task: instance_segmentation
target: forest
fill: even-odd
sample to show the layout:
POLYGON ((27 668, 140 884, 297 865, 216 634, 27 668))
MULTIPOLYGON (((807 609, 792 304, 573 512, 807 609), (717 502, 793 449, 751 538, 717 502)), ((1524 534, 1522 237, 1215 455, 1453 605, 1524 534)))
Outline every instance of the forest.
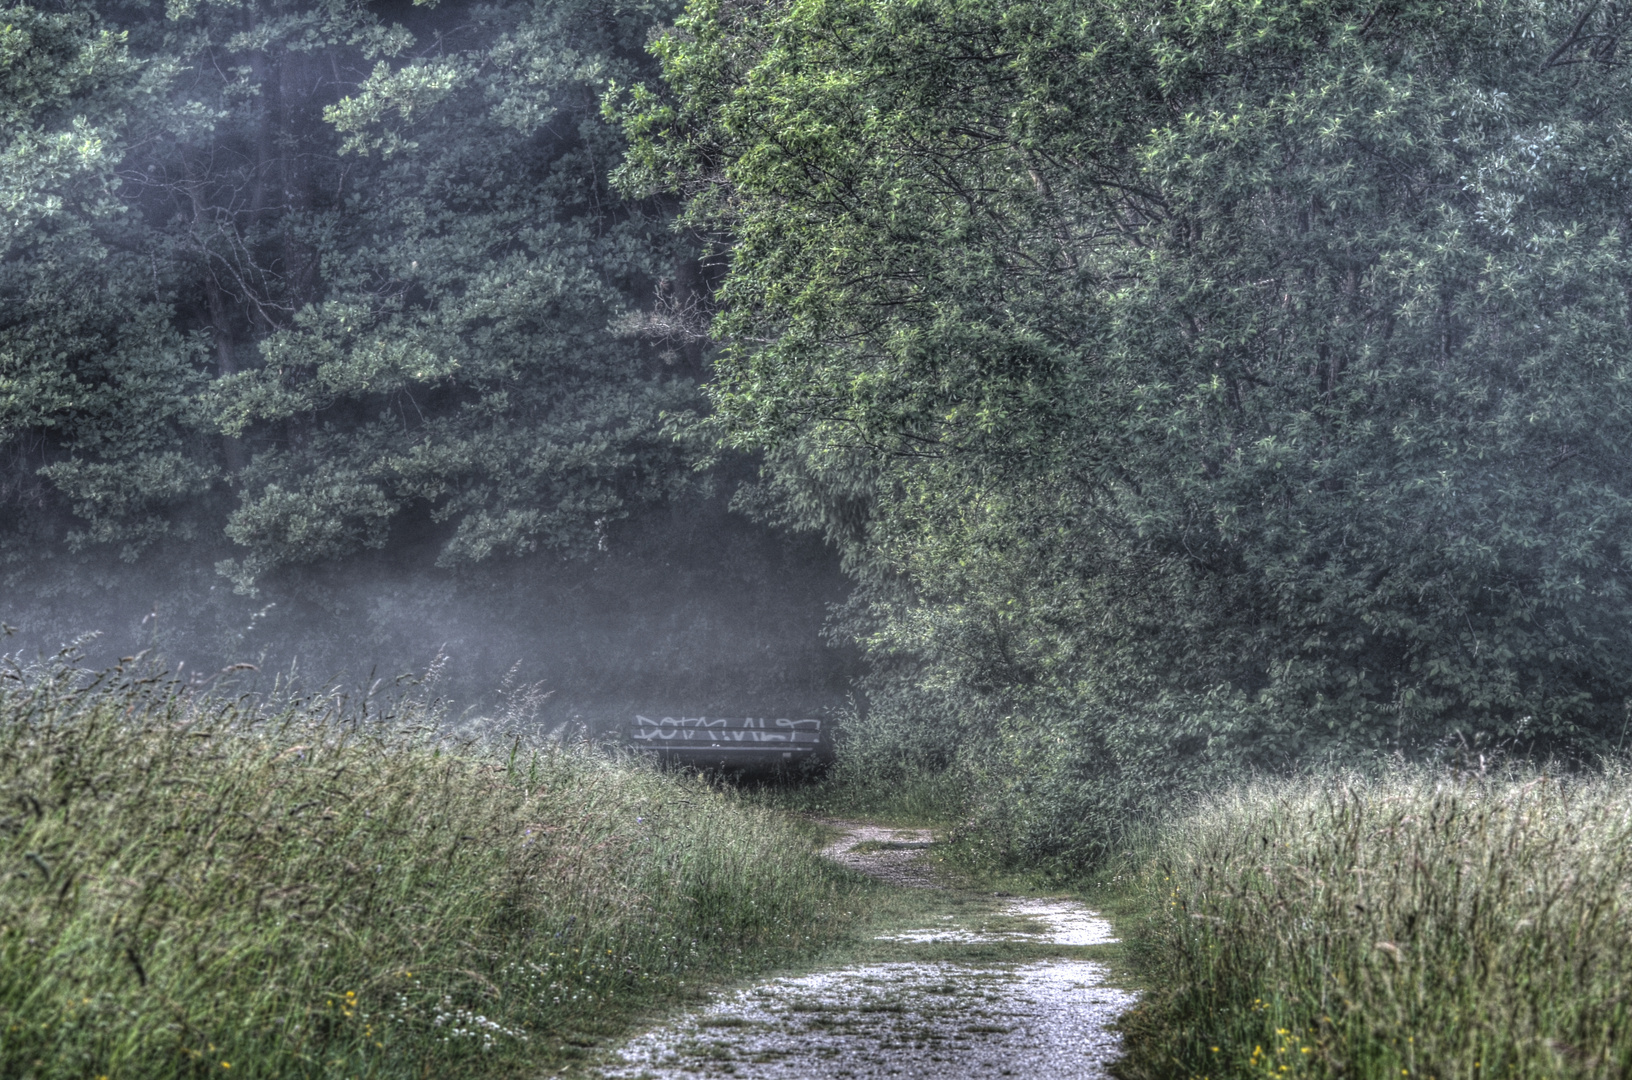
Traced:
POLYGON ((445 687, 466 702, 488 702, 500 682, 543 683, 551 723, 597 708, 816 709, 842 702, 853 657, 819 639, 824 603, 843 597, 843 578, 818 541, 777 535, 727 508, 752 466, 737 458, 701 473, 702 445, 684 431, 702 409, 703 345, 651 321, 704 288, 695 251, 660 199, 622 198, 608 184, 624 141, 599 108, 606 85, 652 73, 644 35, 671 12, 601 5, 137 4, 7 5, 0 117, 6 230, 0 246, 0 612, 29 656, 76 640, 100 664, 149 648, 206 675, 235 662, 355 684, 430 666, 445 649, 445 687))
MULTIPOLYGON (((968 864, 1074 882, 1140 865, 1187 878, 1185 903, 1272 936, 1273 910, 1207 874, 1257 873, 1232 835, 1371 837, 1340 809, 1423 799, 1423 821, 1446 827, 1432 777, 1575 777, 1548 814, 1610 853, 1623 835, 1582 805, 1617 805, 1632 711, 1632 164, 1632 7, 1617 0, 242 0, 5 0, 0 5, 0 621, 20 666, 60 647, 92 668, 132 655, 303 686, 292 673, 360 686, 414 667, 451 672, 441 694, 545 731, 642 707, 797 710, 838 724, 838 758, 819 786, 768 796, 780 807, 837 801, 948 824, 968 864), (1157 839, 1184 806, 1216 816, 1157 839)), ((1201 915, 1168 934, 1192 1018, 1260 994, 1267 961, 1201 915), (1246 976, 1214 966, 1239 946, 1246 976)), ((1512 1052, 1514 1075, 1608 1075, 1632 1046, 1602 975, 1605 999, 1542 1042, 1601 1050, 1512 1052)), ((1208 1037, 1185 1028, 1171 1059, 1202 1076, 1208 1037)), ((1286 873, 1348 874, 1313 848, 1286 873)), ((1468 1049, 1436 1075, 1481 1076, 1468 1049)), ((826 892, 775 917, 847 904, 826 892)), ((1372 1075, 1353 1058, 1329 1058, 1330 1075, 1372 1075)), ((9 692, 40 700, 40 668, 9 692)))
POLYGON ((940 768, 938 738, 904 761, 915 734, 953 724, 986 793, 978 804, 996 844, 1023 859, 1085 859, 1116 844, 1115 826, 1189 787, 1324 763, 1496 753, 1583 760, 1622 747, 1628 724, 1628 437, 1627 90, 1619 4, 1096 3, 694 5, 657 47, 665 87, 632 86, 613 102, 635 141, 621 178, 637 192, 680 191, 684 220, 711 237, 728 271, 716 291, 711 430, 764 454, 784 513, 833 537, 857 583, 842 621, 874 660, 870 740, 907 769, 940 768))
MULTIPOLYGON (((373 649, 372 662, 428 663, 444 635, 649 602, 641 637, 678 661, 586 636, 656 690, 743 675, 717 657, 757 650, 766 684, 812 709, 860 701, 852 733, 858 768, 977 771, 994 827, 1025 858, 1091 858, 1105 826, 1174 792, 1251 770, 1494 751, 1586 759, 1624 744, 1629 717, 1627 94, 1618 4, 14 4, 5 15, 0 520, 5 619, 53 645, 91 629, 183 656, 254 662, 264 651, 349 671, 334 655, 373 649)), ((518 654, 471 669, 494 686, 518 654)))

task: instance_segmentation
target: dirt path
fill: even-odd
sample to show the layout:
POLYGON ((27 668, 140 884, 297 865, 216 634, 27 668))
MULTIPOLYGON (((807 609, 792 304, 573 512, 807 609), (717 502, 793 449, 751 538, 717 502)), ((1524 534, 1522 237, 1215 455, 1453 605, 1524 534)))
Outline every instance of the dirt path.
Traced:
POLYGON ((693 1013, 645 1033, 621 1048, 618 1062, 603 1070, 606 1077, 659 1080, 713 1076, 785 1080, 821 1078, 941 1078, 1023 1076, 1030 1080, 1101 1077, 1121 1046, 1112 1022, 1134 1001, 1134 995, 1110 985, 1107 965, 1092 958, 1094 947, 1115 943, 1110 923, 1073 901, 1043 898, 991 897, 940 886, 923 858, 933 839, 927 830, 886 828, 863 822, 831 821, 843 836, 823 853, 847 867, 904 888, 922 890, 921 925, 908 925, 875 938, 877 957, 853 966, 772 980, 722 996, 693 1013))

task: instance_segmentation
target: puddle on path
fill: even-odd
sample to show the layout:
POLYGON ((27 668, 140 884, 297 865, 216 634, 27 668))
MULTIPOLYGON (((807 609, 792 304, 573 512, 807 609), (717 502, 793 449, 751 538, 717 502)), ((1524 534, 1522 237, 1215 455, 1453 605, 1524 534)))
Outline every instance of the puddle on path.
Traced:
POLYGON ((919 858, 932 844, 932 833, 926 829, 895 829, 859 822, 828 820, 826 824, 842 829, 842 837, 823 851, 824 856, 852 869, 892 884, 921 888, 937 888, 930 870, 919 858))
MULTIPOLYGON (((776 1080, 892 1077, 901 1080, 1024 1076, 1029 1080, 1101 1077, 1121 1049, 1114 1021, 1137 997, 1107 984, 1108 968, 1096 961, 1064 956, 1019 963, 937 960, 883 962, 772 980, 731 994, 630 1041, 602 1071, 607 1078, 661 1080, 706 1076, 776 1080)), ((1000 909, 973 916, 941 915, 937 925, 878 937, 878 941, 909 945, 992 944, 1075 947, 1116 942, 1109 922, 1072 900, 1011 897, 1000 909)), ((845 835, 823 853, 834 861, 897 886, 941 889, 921 857, 933 840, 928 830, 887 828, 859 822, 829 821, 845 835)))
MULTIPOLYGON (((1015 899, 1006 904, 1001 914, 1006 919, 1017 920, 1036 928, 988 927, 972 930, 959 927, 933 927, 880 936, 875 940, 917 943, 991 943, 1012 942, 1077 946, 1112 944, 1118 941, 1109 922, 1077 902, 1066 900, 1036 899, 1015 899)), ((949 922, 955 916, 942 916, 949 922)))
POLYGON ((1014 1076, 1071 1078, 1103 1075, 1105 1065, 1120 1052, 1120 1040, 1109 1024, 1134 1001, 1134 995, 1105 985, 1106 968, 1090 960, 1050 960, 1003 967, 940 962, 879 964, 776 980, 735 994, 676 1025, 648 1032, 623 1048, 624 1065, 606 1070, 607 1077, 664 1079, 713 1075, 780 1080, 855 1077, 937 1078, 1014 1076))

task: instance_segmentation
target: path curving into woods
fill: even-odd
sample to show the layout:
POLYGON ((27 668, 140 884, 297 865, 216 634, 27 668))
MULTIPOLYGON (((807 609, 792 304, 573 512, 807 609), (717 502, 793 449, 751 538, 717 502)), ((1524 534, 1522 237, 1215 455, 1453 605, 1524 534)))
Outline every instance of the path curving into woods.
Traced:
POLYGON ((921 921, 875 937, 868 955, 845 967, 771 979, 717 996, 709 1003, 639 1035, 620 1048, 602 1074, 622 1080, 676 1080, 703 1077, 803 1080, 815 1078, 941 1078, 1021 1076, 1031 1080, 1102 1077, 1122 1046, 1114 1021, 1136 1000, 1134 994, 1115 985, 1109 966, 1094 953, 1116 942, 1110 923, 1073 900, 970 893, 939 883, 924 855, 935 841, 927 829, 896 829, 860 821, 829 821, 842 835, 823 854, 840 864, 900 888, 922 890, 921 921))

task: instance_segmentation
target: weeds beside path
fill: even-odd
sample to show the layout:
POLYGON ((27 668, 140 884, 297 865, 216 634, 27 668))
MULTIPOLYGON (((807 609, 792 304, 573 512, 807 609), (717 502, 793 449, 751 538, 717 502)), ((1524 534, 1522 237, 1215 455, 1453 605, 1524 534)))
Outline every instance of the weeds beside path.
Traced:
POLYGON ((1355 776, 1252 784, 1213 798, 1163 830, 1139 886, 1149 904, 1140 959, 1157 990, 1129 1017, 1130 1054, 1118 1071, 1130 1080, 1157 1080, 1171 1076, 1471 1080, 1492 1077, 1561 1080, 1628 1076, 1632 1067, 1632 780, 1617 771, 1594 777, 1486 776, 1405 770, 1381 779, 1355 776))
POLYGON ((823 861, 788 819, 697 781, 571 749, 450 743, 439 736, 435 709, 405 701, 388 710, 323 694, 268 703, 211 696, 151 675, 118 671, 99 676, 64 667, 0 671, 0 1075, 35 1080, 88 1078, 534 1076, 572 1066, 642 1010, 685 998, 703 984, 791 962, 848 933, 868 886, 823 861))

